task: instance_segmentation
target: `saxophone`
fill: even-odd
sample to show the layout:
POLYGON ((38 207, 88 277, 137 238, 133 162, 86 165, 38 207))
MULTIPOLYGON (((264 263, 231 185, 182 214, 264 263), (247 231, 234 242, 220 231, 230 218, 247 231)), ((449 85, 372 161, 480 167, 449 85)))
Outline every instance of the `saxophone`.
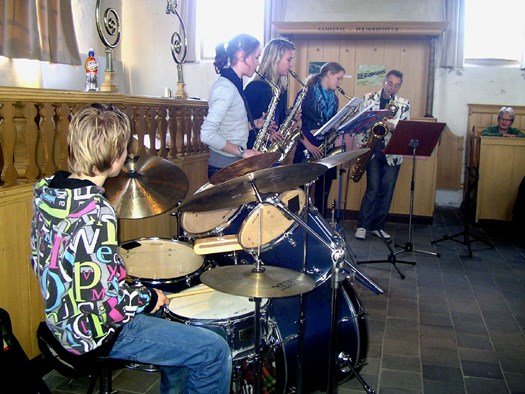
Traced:
POLYGON ((359 182, 367 167, 368 163, 374 154, 376 146, 377 146, 388 132, 388 128, 385 119, 391 119, 397 112, 399 108, 392 98, 387 106, 389 113, 380 121, 375 123, 371 128, 371 138, 367 146, 370 149, 365 153, 359 156, 350 171, 350 178, 355 182, 359 182))
POLYGON ((296 140, 300 137, 301 133, 300 124, 297 124, 295 117, 300 108, 308 89, 307 85, 301 80, 296 73, 289 69, 290 76, 291 75, 298 81, 302 87, 301 91, 285 120, 280 126, 278 132, 285 138, 281 141, 273 141, 268 149, 269 152, 280 152, 281 156, 279 162, 284 159, 293 146, 296 140))
POLYGON ((256 137, 254 144, 253 149, 261 153, 265 153, 269 151, 267 149, 268 147, 269 135, 268 130, 270 126, 273 119, 274 115, 280 96, 281 91, 279 87, 275 84, 266 78, 266 77, 256 70, 257 75, 268 83, 272 90, 273 96, 268 108, 264 122, 256 137))

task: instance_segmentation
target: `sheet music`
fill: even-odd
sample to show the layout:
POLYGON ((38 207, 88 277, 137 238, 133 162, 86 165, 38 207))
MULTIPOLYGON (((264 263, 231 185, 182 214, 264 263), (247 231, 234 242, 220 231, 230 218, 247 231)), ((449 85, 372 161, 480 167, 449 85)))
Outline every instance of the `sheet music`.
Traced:
POLYGON ((346 105, 340 110, 329 120, 319 129, 313 134, 317 137, 322 136, 332 131, 336 127, 337 127, 342 120, 365 100, 361 99, 363 98, 354 97, 348 101, 346 105))
POLYGON ((371 104, 351 118, 341 126, 337 128, 337 132, 342 133, 357 133, 365 131, 371 127, 374 123, 383 119, 391 113, 387 109, 379 110, 369 110, 375 104, 371 104))

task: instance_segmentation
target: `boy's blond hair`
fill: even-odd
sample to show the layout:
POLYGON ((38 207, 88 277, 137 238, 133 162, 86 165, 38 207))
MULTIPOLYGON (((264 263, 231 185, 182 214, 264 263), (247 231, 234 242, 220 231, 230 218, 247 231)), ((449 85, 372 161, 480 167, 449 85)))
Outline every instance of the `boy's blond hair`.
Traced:
POLYGON ((68 135, 69 171, 74 174, 81 174, 89 176, 94 176, 110 169, 113 162, 119 158, 127 148, 130 137, 130 124, 128 116, 112 105, 106 105, 96 103, 80 109, 73 117, 70 122, 68 135))

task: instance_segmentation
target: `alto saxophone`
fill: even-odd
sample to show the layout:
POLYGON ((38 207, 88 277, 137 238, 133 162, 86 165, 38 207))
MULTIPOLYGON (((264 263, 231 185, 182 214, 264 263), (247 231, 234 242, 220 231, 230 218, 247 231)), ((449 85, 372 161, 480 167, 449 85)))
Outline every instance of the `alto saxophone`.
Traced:
POLYGON ((359 181, 366 170, 368 163, 374 154, 377 144, 381 142, 384 137, 388 132, 388 128, 385 119, 390 119, 395 115, 399 108, 392 98, 387 106, 389 113, 380 121, 375 123, 371 128, 371 138, 367 146, 370 149, 365 153, 359 156, 350 171, 350 178, 355 182, 359 182, 359 181))
POLYGON ((272 90, 273 94, 272 99, 269 105, 263 125, 259 131, 256 137, 254 144, 253 149, 261 153, 265 153, 268 151, 268 147, 269 135, 268 130, 270 126, 273 119, 274 115, 280 96, 281 91, 279 87, 268 79, 266 77, 256 70, 257 75, 262 79, 268 83, 272 90))
POLYGON ((286 118, 280 126, 278 131, 283 137, 283 141, 273 141, 268 149, 269 152, 280 152, 281 154, 279 162, 284 159, 293 146, 296 140, 300 137, 301 133, 300 124, 297 124, 295 117, 299 110, 308 90, 307 85, 300 79, 296 73, 289 69, 290 76, 291 75, 298 81, 302 87, 301 91, 296 99, 294 104, 286 118))

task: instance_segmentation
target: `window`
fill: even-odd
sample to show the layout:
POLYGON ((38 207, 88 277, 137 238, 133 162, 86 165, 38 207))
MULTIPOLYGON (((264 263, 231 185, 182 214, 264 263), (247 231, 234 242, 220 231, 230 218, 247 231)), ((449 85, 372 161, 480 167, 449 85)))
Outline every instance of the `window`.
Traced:
POLYGON ((523 15, 525 15, 525 2, 521 0, 500 0, 496 1, 486 0, 465 0, 465 30, 464 57, 466 62, 472 64, 478 64, 483 61, 495 64, 519 64, 525 47, 525 23, 523 23, 523 15))
POLYGON ((215 59, 215 47, 222 42, 226 42, 235 35, 242 33, 250 34, 260 40, 262 46, 263 41, 264 17, 264 0, 250 0, 249 2, 245 0, 196 0, 197 7, 196 11, 197 17, 196 29, 197 33, 197 40, 200 46, 200 59, 205 60, 215 59))

